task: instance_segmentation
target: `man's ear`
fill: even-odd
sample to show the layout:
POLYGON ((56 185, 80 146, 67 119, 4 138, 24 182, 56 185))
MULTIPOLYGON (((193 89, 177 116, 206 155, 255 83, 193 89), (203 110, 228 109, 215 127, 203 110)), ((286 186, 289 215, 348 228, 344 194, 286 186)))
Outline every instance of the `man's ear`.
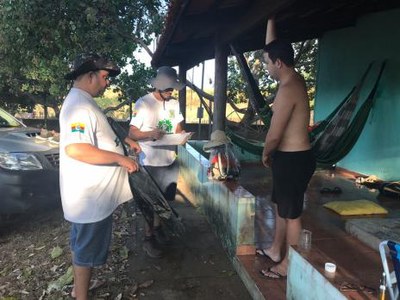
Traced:
POLYGON ((94 72, 92 71, 88 73, 88 74, 90 81, 91 82, 95 76, 96 76, 98 75, 94 72))
POLYGON ((275 63, 275 65, 279 68, 281 68, 283 65, 282 61, 278 58, 275 63))

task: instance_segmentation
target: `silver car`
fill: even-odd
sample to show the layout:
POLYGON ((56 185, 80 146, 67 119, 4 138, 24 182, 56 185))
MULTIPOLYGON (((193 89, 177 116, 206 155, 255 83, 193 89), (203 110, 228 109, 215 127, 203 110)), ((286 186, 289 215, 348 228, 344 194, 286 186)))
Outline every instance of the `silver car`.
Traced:
POLYGON ((20 214, 30 211, 40 211, 55 207, 60 205, 59 178, 59 149, 58 142, 47 137, 41 137, 39 129, 28 127, 4 110, 0 108, 0 220, 6 215, 20 214))

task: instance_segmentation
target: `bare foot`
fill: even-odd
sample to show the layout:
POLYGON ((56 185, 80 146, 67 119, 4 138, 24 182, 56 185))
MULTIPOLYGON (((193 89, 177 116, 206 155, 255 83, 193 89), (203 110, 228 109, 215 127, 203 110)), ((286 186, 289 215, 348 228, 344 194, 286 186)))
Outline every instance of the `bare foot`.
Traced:
POLYGON ((282 276, 286 277, 287 275, 287 264, 283 262, 283 263, 278 264, 270 268, 271 271, 274 272, 275 272, 281 275, 282 276))
MULTIPOLYGON (((96 279, 92 279, 90 282, 89 291, 94 290, 102 286, 107 282, 104 280, 96 279)), ((70 294, 72 298, 76 298, 76 295, 75 288, 74 286, 70 294)))

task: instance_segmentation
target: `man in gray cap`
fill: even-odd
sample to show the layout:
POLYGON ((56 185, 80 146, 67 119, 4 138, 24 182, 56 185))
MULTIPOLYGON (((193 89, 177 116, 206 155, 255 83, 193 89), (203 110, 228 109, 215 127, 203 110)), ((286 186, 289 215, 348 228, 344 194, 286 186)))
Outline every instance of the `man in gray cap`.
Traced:
MULTIPOLYGON (((165 133, 179 133, 183 131, 182 125, 183 117, 179 108, 179 102, 172 97, 173 90, 181 90, 184 86, 178 79, 176 70, 167 66, 162 66, 157 71, 157 76, 151 80, 151 84, 154 88, 154 91, 138 99, 135 105, 130 125, 129 137, 135 140, 139 141, 142 151, 139 156, 140 163, 144 166, 161 190, 168 201, 172 201, 175 199, 179 167, 176 158, 176 146, 152 146, 148 144, 148 141, 160 139, 165 133)), ((162 252, 158 244, 166 242, 167 239, 160 226, 160 220, 158 216, 154 214, 154 224, 145 223, 145 239, 142 247, 148 256, 156 258, 161 257, 162 252)))
MULTIPOLYGON (((112 214, 118 205, 132 199, 132 193, 128 181, 128 174, 138 170, 138 166, 135 161, 124 155, 123 147, 107 121, 106 117, 93 98, 102 94, 109 84, 109 77, 116 76, 121 72, 115 64, 104 57, 94 54, 82 54, 76 58, 69 73, 65 75, 66 79, 73 80, 73 86, 64 101, 60 114, 60 184, 62 203, 65 219, 71 223, 70 243, 74 273, 74 287, 70 296, 79 299, 88 299, 88 291, 99 286, 102 282, 98 280, 91 280, 91 274, 92 268, 105 264, 112 235, 112 214)), ((140 151, 140 147, 131 140, 130 144, 136 151, 140 151)))

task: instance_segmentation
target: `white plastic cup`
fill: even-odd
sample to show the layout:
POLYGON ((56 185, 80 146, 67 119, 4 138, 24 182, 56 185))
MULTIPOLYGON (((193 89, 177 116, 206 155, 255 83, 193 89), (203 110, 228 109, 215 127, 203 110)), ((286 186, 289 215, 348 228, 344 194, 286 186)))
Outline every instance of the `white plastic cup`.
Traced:
POLYGON ((334 273, 336 272, 336 268, 337 268, 335 264, 330 262, 326 262, 328 263, 325 263, 325 271, 329 273, 334 273))
POLYGON ((302 249, 307 251, 311 249, 312 241, 312 232, 306 229, 302 229, 300 237, 300 246, 302 249))

